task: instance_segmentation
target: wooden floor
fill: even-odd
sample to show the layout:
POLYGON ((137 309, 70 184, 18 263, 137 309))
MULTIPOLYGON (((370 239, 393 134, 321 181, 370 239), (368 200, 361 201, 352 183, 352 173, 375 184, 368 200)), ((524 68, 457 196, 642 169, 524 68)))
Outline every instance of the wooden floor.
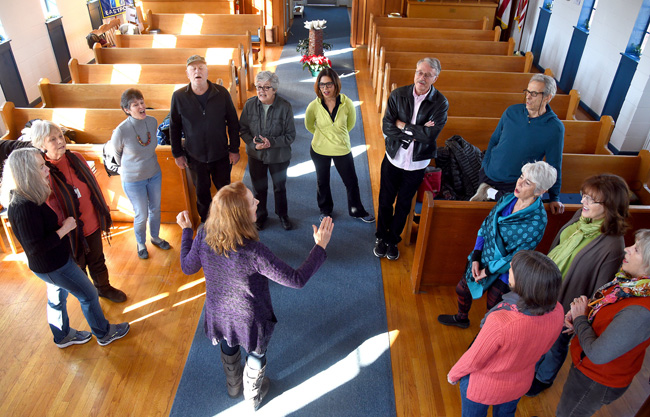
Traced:
MULTIPOLYGON (((111 322, 128 321, 132 324, 130 335, 104 348, 94 342, 61 350, 52 343, 52 337, 46 322, 46 297, 44 284, 29 271, 22 256, 4 255, 0 258, 0 341, 0 416, 165 416, 169 414, 204 301, 204 286, 201 273, 188 277, 181 272, 179 263, 180 229, 175 225, 163 225, 161 235, 171 242, 175 249, 165 252, 150 247, 150 260, 142 261, 137 258, 133 233, 129 224, 115 228, 111 247, 104 247, 112 283, 126 292, 130 299, 122 305, 100 300, 105 313, 111 322)), ((409 283, 412 248, 402 245, 400 259, 393 262, 382 260, 382 265, 389 331, 395 335, 391 350, 397 412, 397 416, 460 416, 460 399, 457 387, 447 384, 446 374, 474 337, 485 308, 483 301, 477 303, 471 313, 472 326, 466 330, 441 326, 436 321, 437 314, 453 312, 456 306, 454 288, 436 288, 425 294, 411 294, 409 283)), ((379 116, 373 109, 370 83, 365 63, 365 48, 354 51, 364 128, 368 145, 368 154, 375 206, 379 187, 379 167, 384 151, 379 116)), ((596 415, 616 417, 632 416, 649 393, 648 366, 645 366, 624 398, 596 415)), ((555 386, 537 398, 523 398, 517 416, 553 416, 566 373, 566 365, 555 386)), ((71 326, 87 329, 77 301, 71 296, 68 308, 71 326)), ((241 179, 245 166, 245 157, 233 171, 233 180, 241 179)), ((269 70, 281 52, 280 48, 269 48, 269 70)), ((471 248, 457 248, 465 252, 471 248)))

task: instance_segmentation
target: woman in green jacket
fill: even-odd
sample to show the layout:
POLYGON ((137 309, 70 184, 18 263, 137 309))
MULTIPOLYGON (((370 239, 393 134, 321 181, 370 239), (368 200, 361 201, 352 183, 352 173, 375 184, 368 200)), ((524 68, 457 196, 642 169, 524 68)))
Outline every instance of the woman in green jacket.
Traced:
POLYGON ((310 154, 316 170, 317 180, 317 198, 321 219, 332 215, 333 207, 333 201, 330 186, 330 167, 333 162, 347 190, 348 207, 349 215, 370 224, 375 221, 374 216, 366 211, 361 201, 359 187, 351 149, 349 132, 356 124, 356 111, 352 102, 348 97, 341 93, 341 82, 336 72, 330 68, 324 68, 318 75, 314 88, 318 97, 308 105, 305 116, 305 126, 314 135, 311 145, 310 154))

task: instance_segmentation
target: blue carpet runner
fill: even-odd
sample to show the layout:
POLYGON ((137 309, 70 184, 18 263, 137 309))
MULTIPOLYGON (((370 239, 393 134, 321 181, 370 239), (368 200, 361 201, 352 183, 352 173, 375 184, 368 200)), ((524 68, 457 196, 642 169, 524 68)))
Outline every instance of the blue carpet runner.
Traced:
MULTIPOLYGON (((327 249, 329 259, 302 290, 294 290, 271 283, 272 299, 278 322, 267 353, 267 374, 272 382, 270 390, 256 416, 395 416, 395 404, 380 261, 372 255, 375 226, 348 217, 345 188, 333 166, 331 176, 334 201, 334 235, 327 249)), ((269 219, 259 237, 274 253, 295 267, 300 265, 313 245, 311 224, 317 224, 319 213, 316 201, 316 178, 309 155, 311 136, 304 126, 304 113, 309 102, 315 98, 314 80, 307 70, 303 71, 295 47, 299 39, 309 36, 301 19, 296 19, 277 67, 280 84, 278 93, 292 103, 296 121, 297 138, 294 144, 287 185, 290 217, 296 227, 291 231, 284 231, 273 211, 272 184, 269 184, 269 219)), ((199 322, 171 412, 171 416, 239 416, 252 414, 241 399, 228 398, 218 349, 203 334, 203 315, 199 322)), ((334 46, 328 54, 342 80, 342 92, 358 103, 358 95, 352 53, 349 43, 350 22, 346 7, 306 7, 304 20, 327 19, 324 40, 334 46)), ((357 107, 357 124, 350 134, 364 207, 372 212, 372 199, 361 112, 357 107)), ((244 181, 251 186, 247 173, 244 181)))

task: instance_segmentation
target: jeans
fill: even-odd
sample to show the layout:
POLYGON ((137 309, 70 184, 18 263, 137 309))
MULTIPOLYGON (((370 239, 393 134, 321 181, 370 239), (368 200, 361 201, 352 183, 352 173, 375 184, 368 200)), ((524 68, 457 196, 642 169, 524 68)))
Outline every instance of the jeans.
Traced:
POLYGON ((609 404, 622 396, 628 388, 611 388, 598 383, 586 376, 572 365, 563 390, 556 412, 556 417, 586 417, 591 416, 599 410, 604 405, 609 404))
POLYGON ((317 178, 317 200, 320 211, 323 214, 330 215, 333 210, 333 202, 330 185, 330 168, 332 160, 346 188, 347 194, 349 216, 362 217, 369 215, 361 203, 357 174, 355 170, 354 161, 351 153, 340 156, 330 156, 318 154, 310 147, 310 154, 315 167, 317 178))
POLYGON ((158 238, 159 234, 161 219, 161 195, 162 174, 161 172, 148 179, 135 182, 122 182, 123 188, 133 207, 135 215, 134 220, 134 228, 137 244, 145 244, 146 240, 146 229, 147 217, 149 221, 150 234, 152 238, 158 238))
POLYGON ((201 218, 201 222, 205 222, 209 213, 209 208, 212 200, 211 187, 211 181, 216 186, 217 191, 224 186, 230 184, 230 177, 232 166, 230 163, 229 155, 215 162, 205 163, 198 161, 186 154, 186 159, 189 167, 192 180, 194 184, 197 198, 197 210, 201 218))
MULTIPOLYGON (((553 383, 559 371, 562 367, 566 358, 569 349, 569 345, 572 335, 561 333, 550 349, 536 364, 536 373, 535 378, 541 382, 549 384, 553 383)), ((567 329, 564 327, 563 331, 567 329)))
POLYGON ((381 171, 380 188, 378 202, 378 213, 376 237, 389 244, 397 245, 401 240, 401 234, 404 228, 410 210, 413 197, 416 193, 424 177, 425 169, 413 171, 408 171, 395 167, 385 155, 381 165, 381 171), (393 211, 393 204, 396 205, 393 211))
MULTIPOLYGON (((461 395, 462 409, 462 417, 482 417, 487 416, 488 409, 490 405, 481 404, 467 399, 467 391, 470 375, 467 375, 460 379, 459 386, 461 395)), ((519 399, 520 398, 508 402, 492 406, 492 417, 514 417, 519 399)))
POLYGON ((280 163, 266 164, 250 156, 248 157, 248 166, 253 188, 253 195, 259 202, 257 209, 257 218, 262 219, 268 217, 267 205, 268 183, 267 171, 270 173, 273 184, 275 205, 275 213, 280 217, 287 216, 288 210, 286 189, 287 171, 290 161, 280 163))
POLYGON ((94 335, 98 338, 104 337, 109 329, 109 323, 105 317, 99 303, 97 291, 88 278, 70 256, 65 265, 54 271, 47 273, 35 273, 36 276, 47 283, 47 293, 48 297, 47 316, 49 325, 54 337, 55 343, 59 343, 67 336, 70 330, 66 306, 68 293, 72 294, 78 299, 83 313, 94 335))
POLYGON ((95 232, 85 237, 86 242, 89 250, 86 254, 82 249, 80 256, 76 259, 77 263, 83 272, 87 270, 96 288, 101 289, 110 287, 109 276, 108 270, 106 266, 103 250, 102 236, 102 232, 99 227, 95 232))

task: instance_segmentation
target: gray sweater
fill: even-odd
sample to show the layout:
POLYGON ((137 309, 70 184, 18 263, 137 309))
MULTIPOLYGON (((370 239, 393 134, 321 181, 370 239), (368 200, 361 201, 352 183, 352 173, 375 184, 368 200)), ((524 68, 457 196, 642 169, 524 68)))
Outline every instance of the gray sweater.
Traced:
POLYGON ((148 116, 143 120, 137 120, 130 116, 121 123, 117 127, 113 132, 111 143, 114 148, 118 164, 121 166, 120 174, 123 182, 131 183, 149 179, 161 171, 156 154, 157 141, 156 137, 157 127, 157 122, 155 118, 148 116), (142 143, 147 143, 148 139, 148 132, 152 140, 146 146, 142 146, 136 137, 139 136, 142 143))

